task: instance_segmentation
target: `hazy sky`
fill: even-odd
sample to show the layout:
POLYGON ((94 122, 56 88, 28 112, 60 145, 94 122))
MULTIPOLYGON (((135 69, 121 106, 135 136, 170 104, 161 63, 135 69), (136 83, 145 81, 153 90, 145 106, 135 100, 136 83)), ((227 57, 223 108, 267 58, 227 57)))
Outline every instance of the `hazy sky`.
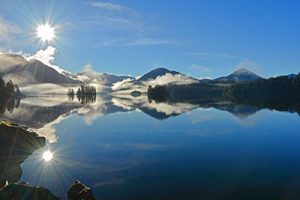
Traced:
POLYGON ((269 76, 300 72, 300 1, 252 0, 177 0, 144 0, 100 1, 58 0, 54 1, 38 0, 0 0, 0 52, 19 52, 32 55, 39 50, 52 45, 56 50, 53 63, 72 72, 80 72, 89 63, 96 71, 118 74, 130 74, 135 76, 140 75, 156 67, 165 67, 198 77, 215 77, 227 74, 239 67, 246 67, 264 76, 269 76), (46 22, 55 27, 56 38, 51 42, 42 44, 36 35, 36 27, 46 22))

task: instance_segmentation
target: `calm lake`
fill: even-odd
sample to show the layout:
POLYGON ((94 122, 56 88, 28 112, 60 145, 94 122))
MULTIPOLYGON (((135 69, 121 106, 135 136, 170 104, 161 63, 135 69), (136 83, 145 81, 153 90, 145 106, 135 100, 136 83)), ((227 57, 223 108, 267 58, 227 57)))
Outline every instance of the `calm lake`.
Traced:
POLYGON ((47 145, 31 154, 21 165, 23 173, 19 182, 25 181, 32 185, 38 185, 49 189, 56 195, 64 199, 68 188, 74 180, 79 180, 91 188, 97 199, 109 200, 158 199, 223 199, 254 199, 300 199, 300 118, 298 114, 265 109, 260 110, 250 106, 221 102, 202 106, 185 103, 160 103, 150 102, 142 98, 109 97, 97 96, 96 101, 86 104, 82 104, 76 100, 70 101, 65 97, 30 97, 22 99, 17 107, 10 112, 6 111, 1 118, 13 120, 17 123, 30 127, 47 139, 47 145), (43 158, 44 152, 51 152, 52 158, 43 158))

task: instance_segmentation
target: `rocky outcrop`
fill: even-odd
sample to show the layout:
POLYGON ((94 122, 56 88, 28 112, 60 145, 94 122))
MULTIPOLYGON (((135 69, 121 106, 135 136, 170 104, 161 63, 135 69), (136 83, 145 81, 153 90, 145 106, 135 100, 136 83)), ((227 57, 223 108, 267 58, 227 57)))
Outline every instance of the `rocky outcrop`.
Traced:
POLYGON ((0 121, 0 145, 1 149, 0 154, 0 187, 4 186, 6 182, 10 183, 19 181, 22 174, 22 170, 20 166, 23 161, 28 157, 36 150, 44 146, 45 146, 45 138, 39 136, 34 132, 25 127, 20 126, 14 123, 7 121, 0 121))
POLYGON ((48 189, 40 187, 33 187, 25 183, 18 184, 16 183, 12 183, 0 189, 0 199, 3 200, 59 200, 59 198, 52 194, 48 189))
POLYGON ((67 196, 68 200, 97 200, 94 197, 91 189, 79 181, 75 181, 73 185, 70 188, 67 194, 67 196))
MULTIPOLYGON (((48 189, 40 187, 35 187, 31 186, 26 183, 17 183, 22 175, 22 170, 20 166, 28 156, 29 156, 36 150, 44 146, 45 146, 45 138, 39 136, 34 132, 30 130, 26 127, 20 126, 16 124, 9 121, 0 121, 0 145, 1 149, 0 154, 0 199, 3 200, 59 200, 59 198, 53 194, 48 189)), ((95 200, 94 196, 90 188, 89 188, 79 181, 75 181, 73 185, 70 188, 67 194, 67 198, 70 200, 95 200)))
MULTIPOLYGON (((42 187, 38 187, 30 186, 29 184, 25 183, 11 183, 7 185, 5 185, 1 188, 0 186, 0 199, 3 200, 59 200, 60 198, 51 193, 51 191, 47 189, 42 187)), ((90 188, 85 185, 79 181, 75 181, 68 191, 67 195, 67 199, 70 200, 96 200, 90 188)))

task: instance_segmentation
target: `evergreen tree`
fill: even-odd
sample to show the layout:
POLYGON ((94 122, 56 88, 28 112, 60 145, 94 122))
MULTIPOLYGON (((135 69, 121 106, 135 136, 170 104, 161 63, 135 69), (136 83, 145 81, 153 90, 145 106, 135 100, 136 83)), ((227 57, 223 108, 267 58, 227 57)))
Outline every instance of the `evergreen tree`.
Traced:
POLYGON ((5 82, 4 81, 0 76, 0 89, 1 89, 5 87, 5 82))
POLYGON ((13 80, 9 80, 6 85, 6 88, 8 92, 13 93, 14 93, 14 85, 12 81, 13 80))

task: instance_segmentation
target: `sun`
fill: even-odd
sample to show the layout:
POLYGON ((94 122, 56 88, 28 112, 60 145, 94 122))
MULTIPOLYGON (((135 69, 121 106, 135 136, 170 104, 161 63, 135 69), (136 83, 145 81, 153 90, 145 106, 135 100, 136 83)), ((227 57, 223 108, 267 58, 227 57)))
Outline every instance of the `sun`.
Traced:
POLYGON ((47 162, 51 161, 53 157, 53 153, 49 151, 45 151, 42 156, 45 161, 47 162))
POLYGON ((39 25, 36 30, 37 36, 38 37, 44 42, 46 41, 50 42, 51 41, 55 38, 55 31, 54 27, 52 27, 47 23, 45 24, 39 25))

